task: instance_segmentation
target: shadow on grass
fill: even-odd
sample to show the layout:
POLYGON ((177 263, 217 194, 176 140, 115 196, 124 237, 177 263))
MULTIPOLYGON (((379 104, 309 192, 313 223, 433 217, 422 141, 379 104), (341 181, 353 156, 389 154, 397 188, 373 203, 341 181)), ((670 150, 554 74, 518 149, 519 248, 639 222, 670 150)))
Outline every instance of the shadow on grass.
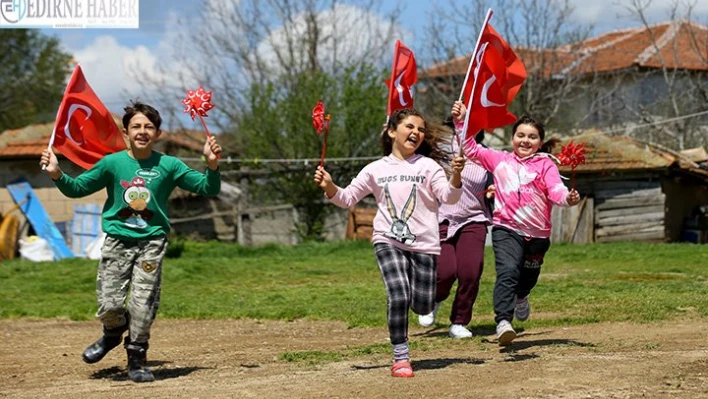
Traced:
MULTIPOLYGON (((148 361, 147 366, 151 368, 156 380, 163 380, 177 378, 186 376, 198 370, 211 369, 213 367, 188 367, 166 368, 161 368, 155 369, 156 366, 160 366, 171 363, 164 361, 148 361)), ((128 369, 115 366, 108 368, 99 370, 93 373, 90 377, 92 379, 109 379, 115 381, 129 381, 127 370, 128 369)))

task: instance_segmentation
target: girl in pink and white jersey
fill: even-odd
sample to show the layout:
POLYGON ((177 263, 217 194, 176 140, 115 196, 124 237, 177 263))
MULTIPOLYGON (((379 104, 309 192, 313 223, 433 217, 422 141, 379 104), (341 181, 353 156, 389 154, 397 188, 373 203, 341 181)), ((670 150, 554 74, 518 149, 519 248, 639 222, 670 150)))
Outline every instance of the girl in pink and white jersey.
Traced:
MULTIPOLYGON (((473 136, 466 139, 464 151, 468 158, 477 160, 485 169, 493 173, 496 188, 493 218, 492 242, 495 255, 496 279, 493 297, 497 337, 500 345, 509 345, 517 336, 511 324, 513 318, 524 322, 530 315, 530 307, 527 297, 537 282, 545 254, 550 246, 551 224, 551 211, 553 205, 566 207, 576 205, 581 198, 575 189, 569 191, 562 182, 557 166, 548 155, 559 139, 550 139, 544 142, 545 130, 541 122, 529 116, 522 116, 512 127, 512 152, 494 150, 477 145, 473 136)), ((452 112, 458 119, 466 113, 465 105, 458 101, 453 105, 452 112)))

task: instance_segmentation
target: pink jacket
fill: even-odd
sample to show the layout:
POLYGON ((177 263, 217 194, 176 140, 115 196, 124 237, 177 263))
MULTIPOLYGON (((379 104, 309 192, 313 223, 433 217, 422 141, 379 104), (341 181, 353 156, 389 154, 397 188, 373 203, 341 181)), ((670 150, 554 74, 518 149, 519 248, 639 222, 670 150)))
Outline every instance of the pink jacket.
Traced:
POLYGON ((431 254, 440 254, 440 247, 437 217, 439 203, 453 203, 459 200, 462 191, 450 185, 442 167, 433 160, 417 154, 404 161, 390 155, 366 165, 346 188, 339 188, 336 194, 328 200, 341 208, 350 208, 368 194, 373 194, 378 205, 378 210, 373 222, 373 233, 372 242, 377 243, 381 242, 388 243, 405 250, 431 254))
POLYGON ((510 229, 525 237, 548 238, 551 234, 551 210, 553 204, 560 206, 568 206, 567 199, 568 190, 562 182, 557 166, 545 153, 537 153, 525 158, 519 158, 515 153, 490 149, 477 145, 473 137, 469 137, 465 144, 465 153, 469 158, 478 160, 483 167, 493 173, 496 188, 493 224, 510 229))

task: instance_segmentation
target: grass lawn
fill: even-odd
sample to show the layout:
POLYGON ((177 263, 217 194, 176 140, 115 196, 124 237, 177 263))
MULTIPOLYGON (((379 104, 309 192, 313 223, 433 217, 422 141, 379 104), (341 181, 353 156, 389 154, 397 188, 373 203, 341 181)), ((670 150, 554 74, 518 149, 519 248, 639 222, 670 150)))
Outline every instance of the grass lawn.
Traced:
MULTIPOLYGON (((385 326, 386 298, 370 242, 341 242, 304 244, 296 247, 268 246, 250 249, 231 244, 188 242, 181 258, 165 260, 160 318, 233 318, 342 320, 353 326, 385 326)), ((540 280, 531 297, 535 317, 524 325, 554 325, 614 321, 651 322, 680 317, 705 317, 708 313, 708 245, 675 244, 614 243, 589 245, 553 245, 546 257, 540 280)), ((91 320, 96 309, 95 290, 96 261, 75 259, 49 263, 35 263, 19 260, 0 263, 0 318, 45 318, 62 317, 78 320, 91 320)), ((471 325, 491 325, 493 315, 491 302, 494 277, 494 261, 492 248, 486 248, 485 269, 471 325)), ((443 304, 440 315, 449 314, 450 300, 443 304)), ((444 315, 438 322, 448 323, 444 315)))

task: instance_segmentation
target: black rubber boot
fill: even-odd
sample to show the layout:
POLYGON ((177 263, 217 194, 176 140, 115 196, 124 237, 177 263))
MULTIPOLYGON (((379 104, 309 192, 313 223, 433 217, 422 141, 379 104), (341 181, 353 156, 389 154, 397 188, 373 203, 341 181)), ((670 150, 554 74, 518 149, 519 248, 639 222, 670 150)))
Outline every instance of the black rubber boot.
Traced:
POLYGON ((147 343, 142 347, 138 347, 135 345, 130 345, 129 337, 126 337, 125 342, 126 350, 128 358, 128 375, 131 381, 138 383, 147 382, 151 382, 155 380, 154 375, 146 365, 147 361, 146 359, 147 347, 147 343))
POLYGON ((82 355, 83 361, 89 364, 97 363, 105 357, 108 352, 119 345, 122 340, 122 335, 128 328, 128 322, 123 326, 110 330, 104 328, 104 335, 85 349, 82 355))

